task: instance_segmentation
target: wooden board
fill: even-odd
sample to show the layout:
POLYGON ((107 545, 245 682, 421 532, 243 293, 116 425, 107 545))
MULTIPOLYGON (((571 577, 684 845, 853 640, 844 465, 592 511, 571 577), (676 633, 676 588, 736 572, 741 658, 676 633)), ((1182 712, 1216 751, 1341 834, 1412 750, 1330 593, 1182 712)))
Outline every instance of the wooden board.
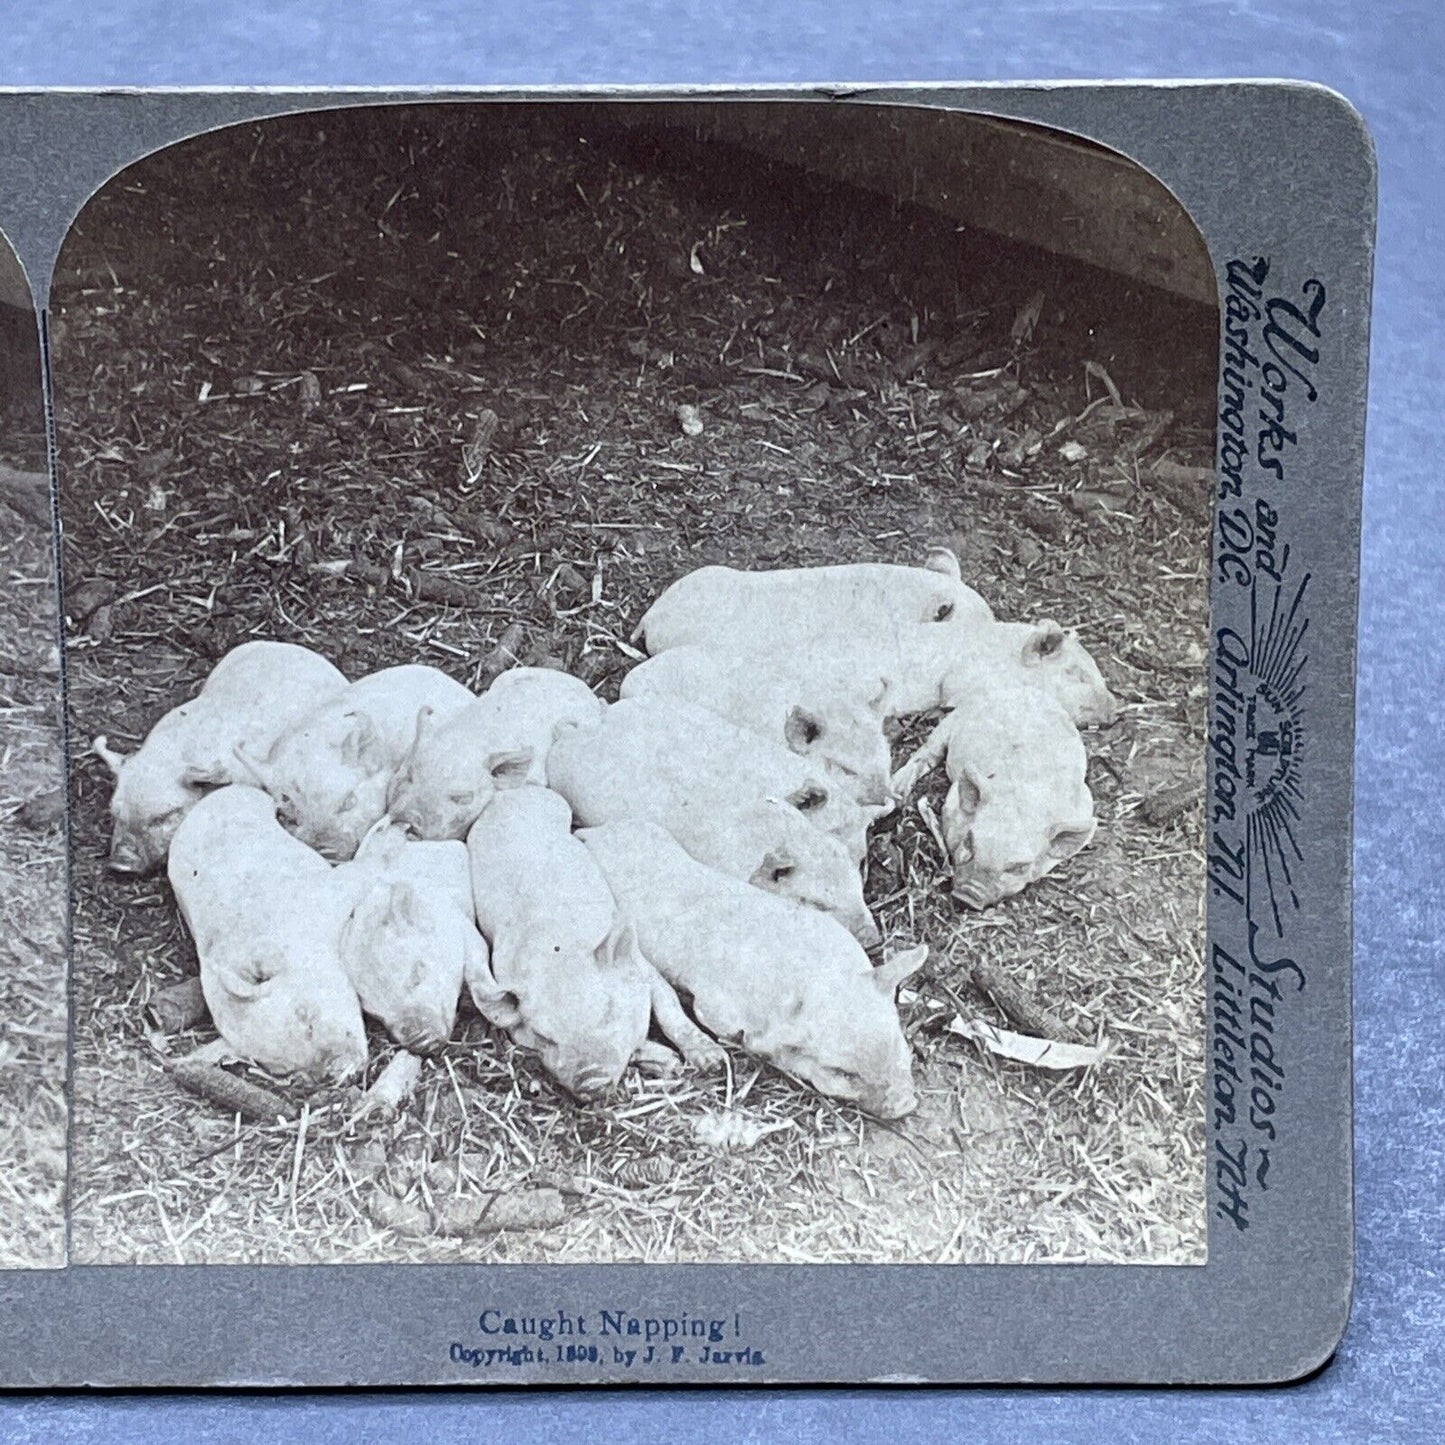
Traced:
POLYGON ((903 201, 934 209, 964 224, 1094 265, 1210 306, 1218 306, 1218 289, 1204 242, 1184 208, 1152 174, 1113 151, 1051 130, 959 112, 890 106, 736 102, 686 103, 627 107, 622 122, 630 126, 686 128, 701 138, 722 142, 903 201))

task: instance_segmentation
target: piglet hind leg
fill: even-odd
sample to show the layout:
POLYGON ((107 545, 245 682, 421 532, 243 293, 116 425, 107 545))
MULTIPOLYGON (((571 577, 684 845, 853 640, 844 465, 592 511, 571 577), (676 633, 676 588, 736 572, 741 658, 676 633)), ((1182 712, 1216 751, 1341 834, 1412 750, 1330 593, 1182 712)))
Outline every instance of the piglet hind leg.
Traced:
POLYGON ((631 1062, 642 1072, 652 1077, 674 1077, 682 1071, 683 1064, 676 1053, 666 1045, 650 1039, 644 1039, 633 1053, 631 1062))
POLYGON ((351 1117, 353 1122, 374 1113, 388 1118, 397 1115, 416 1087, 421 1077, 422 1061, 418 1055, 402 1049, 391 1059, 362 1097, 360 1104, 351 1117))
POLYGON ((891 778, 891 791, 896 799, 903 801, 910 795, 924 776, 938 766, 943 760, 947 750, 949 736, 951 715, 945 716, 933 730, 925 741, 891 778))
POLYGON ((726 1066, 727 1052, 687 1016, 673 987, 656 969, 648 965, 654 1019, 663 1033, 680 1051, 689 1066, 702 1072, 721 1071, 726 1066))
POLYGON ((197 1048, 174 1062, 181 1065, 218 1067, 227 1063, 241 1060, 242 1056, 230 1047, 224 1038, 217 1038, 197 1048))

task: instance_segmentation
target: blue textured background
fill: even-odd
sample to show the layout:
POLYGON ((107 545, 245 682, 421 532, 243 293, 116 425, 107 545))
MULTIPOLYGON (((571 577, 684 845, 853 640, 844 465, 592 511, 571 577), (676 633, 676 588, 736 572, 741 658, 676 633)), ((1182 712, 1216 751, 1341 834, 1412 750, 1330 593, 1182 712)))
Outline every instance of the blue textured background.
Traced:
MULTIPOLYGON (((1309 78, 1337 87, 1363 110, 1380 150, 1381 202, 1365 511, 1357 769, 1356 899, 1357 1287, 1353 1321, 1336 1361, 1304 1385, 1269 1392, 1021 1391, 695 1393, 493 1396, 451 1394, 0 1399, 0 1440, 248 1440, 260 1435, 331 1442, 473 1436, 610 1441, 715 1434, 728 1441, 864 1439, 1006 1441, 1101 1436, 1117 1439, 1445 1439, 1441 1395, 1445 1060, 1440 1035, 1441 832, 1435 807, 1443 754, 1438 707, 1445 671, 1439 586, 1445 552, 1441 396, 1445 389, 1440 156, 1445 154, 1440 87, 1445 28, 1438 0, 1370 4, 1336 0, 1006 0, 983 7, 950 0, 570 0, 491 0, 406 7, 365 0, 294 6, 272 2, 74 4, 6 6, 0 83, 30 85, 274 83, 379 84, 1011 79, 1243 75, 1309 78)), ((1239 138, 1268 154, 1268 136, 1239 138)))

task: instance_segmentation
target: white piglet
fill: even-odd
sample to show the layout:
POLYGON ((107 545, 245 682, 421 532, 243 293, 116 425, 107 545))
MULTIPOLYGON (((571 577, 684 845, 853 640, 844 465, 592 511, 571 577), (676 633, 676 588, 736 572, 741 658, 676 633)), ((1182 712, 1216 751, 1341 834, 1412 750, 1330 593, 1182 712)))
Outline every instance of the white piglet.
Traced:
POLYGON ((476 929, 467 852, 462 842, 411 842, 396 829, 376 828, 366 837, 353 861, 339 865, 333 875, 353 905, 340 933, 341 957, 366 1013, 378 1019, 397 1042, 415 1054, 436 1054, 450 1039, 465 978, 486 968, 486 944, 476 929))
POLYGON ((943 761, 951 783, 941 811, 942 830, 952 863, 954 896, 969 907, 981 909, 1016 893, 1080 851, 1092 839, 1096 826, 1091 795, 1086 783, 1087 753, 1067 710, 1050 694, 1025 682, 978 680, 895 776, 894 786, 900 798, 906 798, 924 775, 943 761))
POLYGON ((685 644, 715 645, 761 655, 812 638, 874 636, 889 637, 899 628, 923 624, 953 628, 992 620, 992 612, 982 596, 962 582, 958 560, 951 551, 934 548, 923 567, 870 563, 748 571, 722 566, 701 567, 670 585, 644 615, 635 632, 652 655, 685 644))
POLYGON ((696 645, 684 645, 662 651, 631 670, 620 685, 621 698, 661 695, 679 698, 704 707, 740 727, 750 729, 804 757, 819 761, 860 804, 886 809, 890 804, 891 757, 881 718, 889 684, 882 676, 869 682, 825 679, 775 665, 775 659, 696 645))
POLYGON ((692 857, 722 873, 836 917, 865 948, 875 948, 882 938, 865 900, 861 874, 840 840, 814 826, 791 805, 774 797, 706 810, 676 809, 666 813, 664 826, 692 857))
POLYGON ((1033 685, 1053 696, 1077 726, 1111 725, 1118 719, 1119 705, 1095 661, 1075 632, 1050 619, 1033 623, 1000 622, 980 631, 973 654, 954 658, 942 666, 936 705, 953 708, 975 690, 981 677, 1033 685))
POLYGON ((1074 634, 1054 622, 1000 623, 981 597, 963 583, 957 556, 945 548, 934 548, 922 568, 875 564, 749 572, 720 567, 702 568, 672 584, 645 615, 637 630, 653 655, 691 644, 747 655, 800 688, 876 687, 880 678, 887 683, 881 711, 890 718, 949 705, 981 667, 1028 678, 1054 693, 1079 725, 1112 723, 1119 707, 1092 656, 1074 634))
POLYGON ((644 955, 679 992, 690 994, 697 1020, 718 1037, 735 1042, 828 1095, 847 1100, 882 1119, 901 1118, 916 1107, 909 1049, 895 1005, 896 987, 926 961, 927 947, 909 949, 875 970, 859 945, 833 918, 745 885, 697 862, 660 826, 635 820, 585 830, 579 834, 606 878, 625 915, 635 927, 644 955))
POLYGON ((497 791, 527 782, 545 784, 547 754, 558 723, 569 721, 587 725, 599 719, 606 706, 580 679, 552 669, 519 667, 500 674, 482 696, 440 722, 425 712, 418 718, 414 743, 398 769, 387 794, 389 816, 423 839, 462 839, 497 791))
POLYGON ((593 825, 629 818, 651 819, 669 827, 686 817, 694 837, 699 837, 713 815, 774 798, 794 806, 810 823, 840 839, 852 860, 860 862, 866 850, 866 825, 876 811, 863 809, 815 763, 682 699, 658 695, 629 698, 615 704, 590 728, 560 728, 548 759, 548 784, 568 799, 580 824, 593 825))
POLYGON ((645 1044, 652 1013, 691 1061, 705 1067, 716 1061, 717 1047, 687 1021, 665 983, 638 955, 634 934, 620 922, 612 893, 588 850, 571 834, 571 813, 564 799, 543 787, 528 785, 498 794, 473 824, 467 842, 478 922, 491 947, 490 963, 467 974, 468 989, 479 1011, 523 1046, 539 1053, 545 1069, 576 1097, 594 1100, 615 1085, 634 1056, 650 1054, 645 1044))
POLYGON ((278 825, 272 799, 256 788, 230 785, 208 795, 191 809, 177 831, 168 857, 168 877, 198 952, 202 989, 213 1021, 228 1050, 277 1074, 296 1074, 317 1082, 345 1083, 361 1073, 368 1057, 359 999, 340 956, 340 930, 347 910, 325 861, 278 825))
POLYGON ((272 640, 242 643, 219 661, 196 696, 171 710, 156 723, 138 751, 127 756, 109 747, 105 736, 97 737, 92 747, 116 777, 110 805, 113 832, 108 866, 121 873, 145 873, 160 865, 184 816, 211 788, 252 779, 233 754, 237 746, 264 752, 291 722, 347 688, 347 679, 329 662, 304 647, 272 640))
MULTIPOLYGON (((792 641, 769 653, 765 661, 771 671, 790 678, 798 691, 819 694, 829 689, 871 689, 884 679, 883 694, 875 706, 886 720, 953 706, 981 683, 996 679, 1033 684, 1057 698, 1078 726, 1113 723, 1119 707, 1095 660, 1073 632, 1052 621, 1021 623, 995 621, 950 634, 929 624, 900 628, 890 637, 861 635, 792 641)), ((665 661, 673 652, 665 652, 642 666, 665 661)))
POLYGON ((237 754, 256 780, 277 800, 279 817, 296 836, 335 862, 353 858, 363 836, 386 812, 386 794, 393 775, 415 740, 418 715, 426 708, 438 716, 449 716, 476 700, 463 685, 431 666, 412 664, 386 668, 365 677, 288 727, 263 757, 242 748, 237 754))

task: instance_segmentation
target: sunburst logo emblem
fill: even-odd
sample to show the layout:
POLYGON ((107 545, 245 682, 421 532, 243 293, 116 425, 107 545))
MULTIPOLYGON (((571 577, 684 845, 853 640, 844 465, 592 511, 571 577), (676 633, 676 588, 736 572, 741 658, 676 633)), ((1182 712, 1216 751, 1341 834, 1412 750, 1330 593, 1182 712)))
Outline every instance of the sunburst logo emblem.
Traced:
POLYGON ((1290 596, 1283 586, 1276 586, 1271 597, 1256 585, 1251 601, 1250 653, 1248 671, 1253 680, 1245 705, 1245 748, 1246 834, 1249 863, 1248 883, 1252 902, 1259 884, 1267 896, 1276 934, 1282 937, 1284 915, 1300 906, 1293 870, 1303 859, 1297 835, 1301 801, 1300 770, 1307 746, 1303 704, 1307 655, 1303 647, 1309 624, 1302 608, 1309 579, 1308 574, 1290 596))

